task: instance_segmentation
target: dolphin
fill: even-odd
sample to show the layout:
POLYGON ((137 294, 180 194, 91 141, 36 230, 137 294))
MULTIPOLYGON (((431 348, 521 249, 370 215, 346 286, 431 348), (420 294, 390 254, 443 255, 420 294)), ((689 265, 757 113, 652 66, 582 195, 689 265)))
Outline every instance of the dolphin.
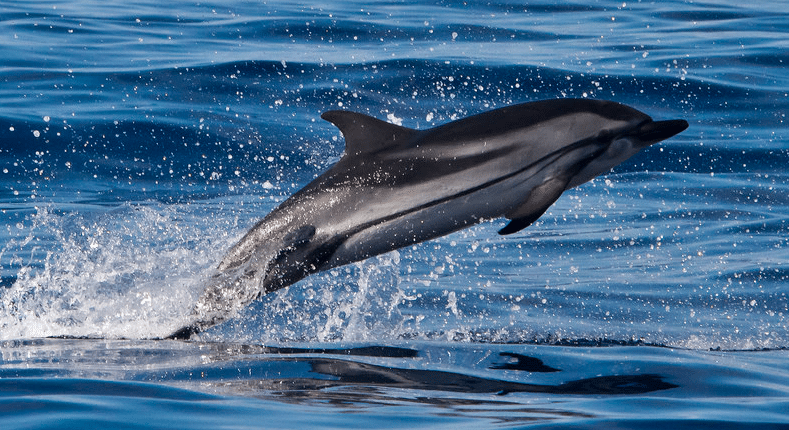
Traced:
POLYGON ((511 221, 498 232, 503 235, 515 233, 535 222, 565 191, 584 183, 618 165, 646 147, 680 133, 689 126, 685 120, 654 121, 641 111, 615 102, 583 99, 557 99, 531 102, 500 108, 425 130, 408 129, 356 112, 331 110, 321 116, 339 128, 345 140, 345 152, 338 162, 265 216, 225 255, 190 315, 190 322, 167 337, 184 340, 222 321, 262 295, 288 286, 312 274, 452 233, 485 220, 504 217, 511 221))

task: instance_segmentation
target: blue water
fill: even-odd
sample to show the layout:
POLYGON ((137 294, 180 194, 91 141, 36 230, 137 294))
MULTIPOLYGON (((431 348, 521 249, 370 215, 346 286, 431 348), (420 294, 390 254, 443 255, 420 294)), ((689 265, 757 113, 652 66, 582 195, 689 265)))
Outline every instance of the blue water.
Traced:
POLYGON ((613 427, 732 428, 789 426, 789 152, 789 2, 570 2, 526 5, 516 2, 301 2, 35 2, 27 0, 0 3, 0 346, 0 413, 4 428, 368 428, 613 427), (686 118, 691 127, 680 135, 644 151, 607 175, 566 193, 537 223, 516 235, 500 237, 501 220, 312 277, 260 300, 240 315, 188 342, 145 340, 166 335, 182 324, 223 253, 266 213, 338 159, 343 151, 342 135, 318 116, 328 109, 350 109, 419 129, 515 103, 567 97, 606 99, 628 104, 658 119, 686 118))

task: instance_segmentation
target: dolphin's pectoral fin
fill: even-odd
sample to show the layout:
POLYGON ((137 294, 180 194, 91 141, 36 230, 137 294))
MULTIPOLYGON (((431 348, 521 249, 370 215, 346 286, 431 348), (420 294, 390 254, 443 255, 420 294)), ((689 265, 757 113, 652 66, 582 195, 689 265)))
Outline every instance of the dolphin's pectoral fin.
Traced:
POLYGON ((498 231, 498 234, 503 235, 507 235, 518 232, 523 229, 529 226, 543 215, 547 207, 543 211, 534 214, 534 216, 513 219, 503 228, 498 231))
POLYGON ((367 154, 379 151, 393 145, 411 141, 420 131, 396 125, 359 113, 347 111, 334 110, 325 112, 321 117, 337 126, 342 133, 345 140, 345 152, 350 155, 367 154))
POLYGON ((540 218, 555 201, 560 197, 568 182, 565 178, 552 178, 532 190, 525 201, 505 214, 506 218, 511 219, 510 223, 498 232, 501 236, 515 233, 527 227, 540 218))

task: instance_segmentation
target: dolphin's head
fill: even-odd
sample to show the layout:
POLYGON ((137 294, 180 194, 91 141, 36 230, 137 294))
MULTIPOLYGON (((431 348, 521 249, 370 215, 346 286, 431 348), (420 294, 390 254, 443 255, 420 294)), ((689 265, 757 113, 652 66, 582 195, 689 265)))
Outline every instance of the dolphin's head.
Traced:
POLYGON ((654 121, 648 116, 642 114, 645 118, 641 121, 616 131, 606 130, 601 131, 594 139, 597 144, 602 144, 605 148, 600 154, 574 175, 565 189, 572 188, 588 181, 599 175, 603 174, 631 157, 644 148, 673 136, 687 129, 688 125, 687 121, 681 120, 654 121))

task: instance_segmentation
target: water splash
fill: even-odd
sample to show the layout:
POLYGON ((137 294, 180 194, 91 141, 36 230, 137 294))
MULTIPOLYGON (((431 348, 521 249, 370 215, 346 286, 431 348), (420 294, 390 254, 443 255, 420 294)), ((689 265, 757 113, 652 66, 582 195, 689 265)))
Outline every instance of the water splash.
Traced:
POLYGON ((401 304, 408 299, 400 286, 401 278, 400 253, 395 251, 380 256, 312 276, 297 284, 265 296, 240 312, 234 319, 201 335, 202 340, 228 340, 260 342, 268 344, 287 342, 379 342, 385 339, 398 339, 401 335, 408 316, 401 314, 401 304))
POLYGON ((48 207, 39 208, 29 218, 26 237, 10 240, 2 251, 21 266, 12 285, 4 290, 0 299, 0 326, 3 339, 57 336, 118 337, 143 338, 161 336, 190 310, 199 292, 201 282, 231 238, 224 230, 214 227, 214 231, 206 234, 207 228, 188 209, 181 206, 154 205, 146 206, 125 204, 109 210, 60 214, 48 207), (22 255, 43 254, 42 265, 27 264, 22 255))
MULTIPOLYGON (((621 225, 637 224, 642 207, 620 208, 622 212, 586 221, 584 230, 550 212, 528 236, 504 239, 495 235, 496 225, 481 225, 447 237, 314 275, 286 289, 267 295, 239 313, 237 317, 204 333, 200 339, 275 344, 298 342, 335 342, 382 343, 409 340, 432 340, 453 342, 564 343, 577 339, 652 343, 695 349, 748 349, 786 346, 786 297, 781 288, 788 272, 774 269, 742 272, 757 256, 738 254, 740 261, 709 263, 717 255, 709 245, 703 255, 677 263, 676 256, 688 254, 683 245, 719 235, 716 230, 692 229, 693 239, 656 244, 639 229, 621 230, 621 225), (713 296, 703 291, 724 282, 723 294, 713 296), (611 241, 595 239, 608 234, 634 236, 611 241), (648 257, 649 265, 627 266, 648 257)), ((166 336, 186 320, 207 278, 225 251, 277 202, 268 199, 262 204, 256 196, 231 196, 215 201, 196 201, 184 204, 124 204, 113 208, 44 206, 9 227, 9 239, 0 251, 6 287, 0 288, 0 339, 66 336, 145 338, 166 336)), ((590 212, 577 200, 559 202, 556 214, 590 212)), ((782 237, 786 223, 769 220, 761 228, 782 237)), ((583 205, 599 207, 597 200, 583 205)), ((648 218, 641 227, 654 225, 648 218)), ((779 261, 774 249, 768 253, 779 261)))

